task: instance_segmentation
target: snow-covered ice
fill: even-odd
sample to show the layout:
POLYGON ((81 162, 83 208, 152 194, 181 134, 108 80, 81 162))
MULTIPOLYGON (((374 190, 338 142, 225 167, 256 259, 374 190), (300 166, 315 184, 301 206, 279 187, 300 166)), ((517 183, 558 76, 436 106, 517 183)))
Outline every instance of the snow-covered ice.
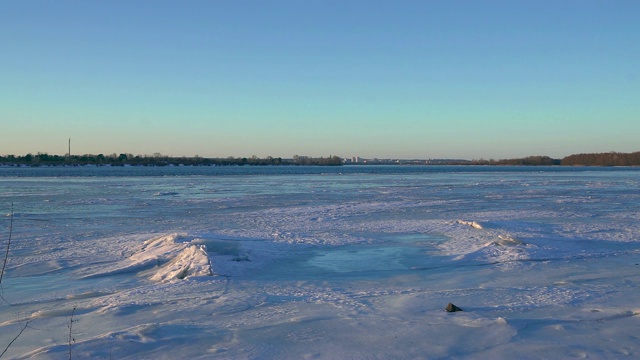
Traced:
POLYGON ((638 358, 640 349, 640 169, 587 168, 453 167, 353 167, 333 168, 98 168, 0 169, 0 228, 0 245, 6 250, 11 210, 14 206, 11 251, 0 289, 0 352, 27 326, 3 357, 49 359, 72 358, 334 359, 541 358, 638 358), (448 314, 443 310, 451 301, 465 311, 448 314))

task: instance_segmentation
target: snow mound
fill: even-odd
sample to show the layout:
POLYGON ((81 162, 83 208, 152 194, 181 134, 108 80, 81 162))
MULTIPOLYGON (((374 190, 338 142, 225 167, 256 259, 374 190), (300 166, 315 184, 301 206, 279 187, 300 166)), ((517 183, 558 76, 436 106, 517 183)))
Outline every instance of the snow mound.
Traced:
POLYGON ((522 241, 514 238, 510 235, 498 235, 498 240, 493 241, 486 244, 486 246, 492 246, 490 245, 501 246, 508 246, 525 245, 525 242, 522 241))
POLYGON ((153 281, 163 282, 197 276, 211 276, 213 273, 205 245, 195 244, 188 240, 184 235, 176 234, 170 234, 145 241, 139 250, 135 251, 131 256, 100 271, 85 277, 94 277, 105 276, 122 273, 141 272, 153 281))
POLYGON ((190 276, 209 276, 213 274, 205 245, 197 245, 189 244, 184 248, 171 260, 165 265, 160 267, 150 279, 154 281, 166 281, 174 279, 183 279, 190 276))
POLYGON ((457 223, 470 226, 473 228, 477 229, 482 230, 483 228, 480 224, 475 221, 472 221, 458 220, 457 223))
POLYGON ((442 232, 451 240, 441 243, 438 247, 447 255, 452 256, 454 260, 472 260, 500 264, 500 268, 504 270, 510 270, 521 265, 523 261, 529 260, 532 257, 529 251, 533 246, 515 238, 503 230, 496 228, 485 228, 476 222, 472 221, 457 220, 451 223, 449 227, 442 232))

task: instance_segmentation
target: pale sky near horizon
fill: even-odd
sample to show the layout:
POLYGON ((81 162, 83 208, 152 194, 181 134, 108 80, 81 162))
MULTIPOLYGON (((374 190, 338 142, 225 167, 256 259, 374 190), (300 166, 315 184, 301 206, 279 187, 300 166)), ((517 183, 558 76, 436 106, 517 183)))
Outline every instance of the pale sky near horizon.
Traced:
POLYGON ((640 1, 548 1, 426 1, 302 0, 280 1, 167 1, 133 0, 86 1, 0 0, 0 154, 66 153, 68 137, 72 139, 72 153, 121 153, 216 157, 256 155, 290 157, 294 155, 396 158, 507 158, 534 155, 561 157, 578 152, 640 151, 640 1))

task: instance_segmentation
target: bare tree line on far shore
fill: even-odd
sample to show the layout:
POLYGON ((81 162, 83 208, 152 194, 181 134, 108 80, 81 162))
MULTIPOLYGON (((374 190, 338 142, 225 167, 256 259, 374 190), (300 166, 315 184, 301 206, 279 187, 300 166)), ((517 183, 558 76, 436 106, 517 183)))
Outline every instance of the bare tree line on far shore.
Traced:
MULTIPOLYGON (((207 158, 198 156, 188 157, 174 157, 162 155, 158 153, 151 155, 114 154, 108 155, 50 155, 46 153, 40 153, 21 156, 12 155, 0 156, 0 165, 11 166, 79 166, 84 165, 107 166, 182 166, 277 166, 300 165, 335 166, 343 165, 343 159, 337 156, 321 157, 295 156, 290 159, 277 158, 269 156, 263 159, 256 156, 248 157, 207 158)), ((521 158, 495 160, 491 159, 467 160, 442 160, 383 162, 372 161, 363 164, 394 164, 410 165, 414 164, 449 165, 541 166, 640 166, 640 152, 627 153, 613 152, 605 153, 589 153, 569 155, 561 159, 555 159, 548 156, 532 156, 521 158)))
POLYGON ((533 166, 551 166, 555 165, 570 166, 640 166, 640 152, 627 153, 611 152, 605 153, 589 153, 569 155, 561 159, 556 159, 546 156, 531 156, 523 158, 496 160, 473 160, 467 163, 473 165, 510 165, 533 166))
POLYGON ((276 158, 269 156, 265 158, 260 158, 256 156, 248 157, 207 158, 198 156, 188 157, 174 157, 162 155, 158 153, 151 155, 116 154, 106 155, 102 154, 96 155, 89 154, 81 155, 50 155, 46 153, 39 153, 35 155, 29 154, 22 156, 9 155, 0 157, 0 164, 20 166, 77 166, 84 165, 107 166, 175 166, 179 165, 192 166, 240 166, 247 165, 251 166, 306 165, 314 165, 333 166, 342 164, 342 159, 336 156, 322 157, 318 158, 294 155, 293 159, 276 158))

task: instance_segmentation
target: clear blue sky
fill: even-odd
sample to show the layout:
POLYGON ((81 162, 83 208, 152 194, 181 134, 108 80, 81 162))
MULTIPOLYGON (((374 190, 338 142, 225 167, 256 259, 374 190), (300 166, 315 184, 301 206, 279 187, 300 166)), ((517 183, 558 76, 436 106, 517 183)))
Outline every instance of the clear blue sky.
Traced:
POLYGON ((263 0, 147 1, 139 0, 77 1, 5 0, 0 2, 0 154, 66 153, 67 139, 71 137, 73 153, 116 153, 218 156, 258 156, 329 155, 394 158, 504 158, 537 155, 560 157, 579 152, 640 151, 640 1, 544 0, 522 1, 369 1, 263 0))

